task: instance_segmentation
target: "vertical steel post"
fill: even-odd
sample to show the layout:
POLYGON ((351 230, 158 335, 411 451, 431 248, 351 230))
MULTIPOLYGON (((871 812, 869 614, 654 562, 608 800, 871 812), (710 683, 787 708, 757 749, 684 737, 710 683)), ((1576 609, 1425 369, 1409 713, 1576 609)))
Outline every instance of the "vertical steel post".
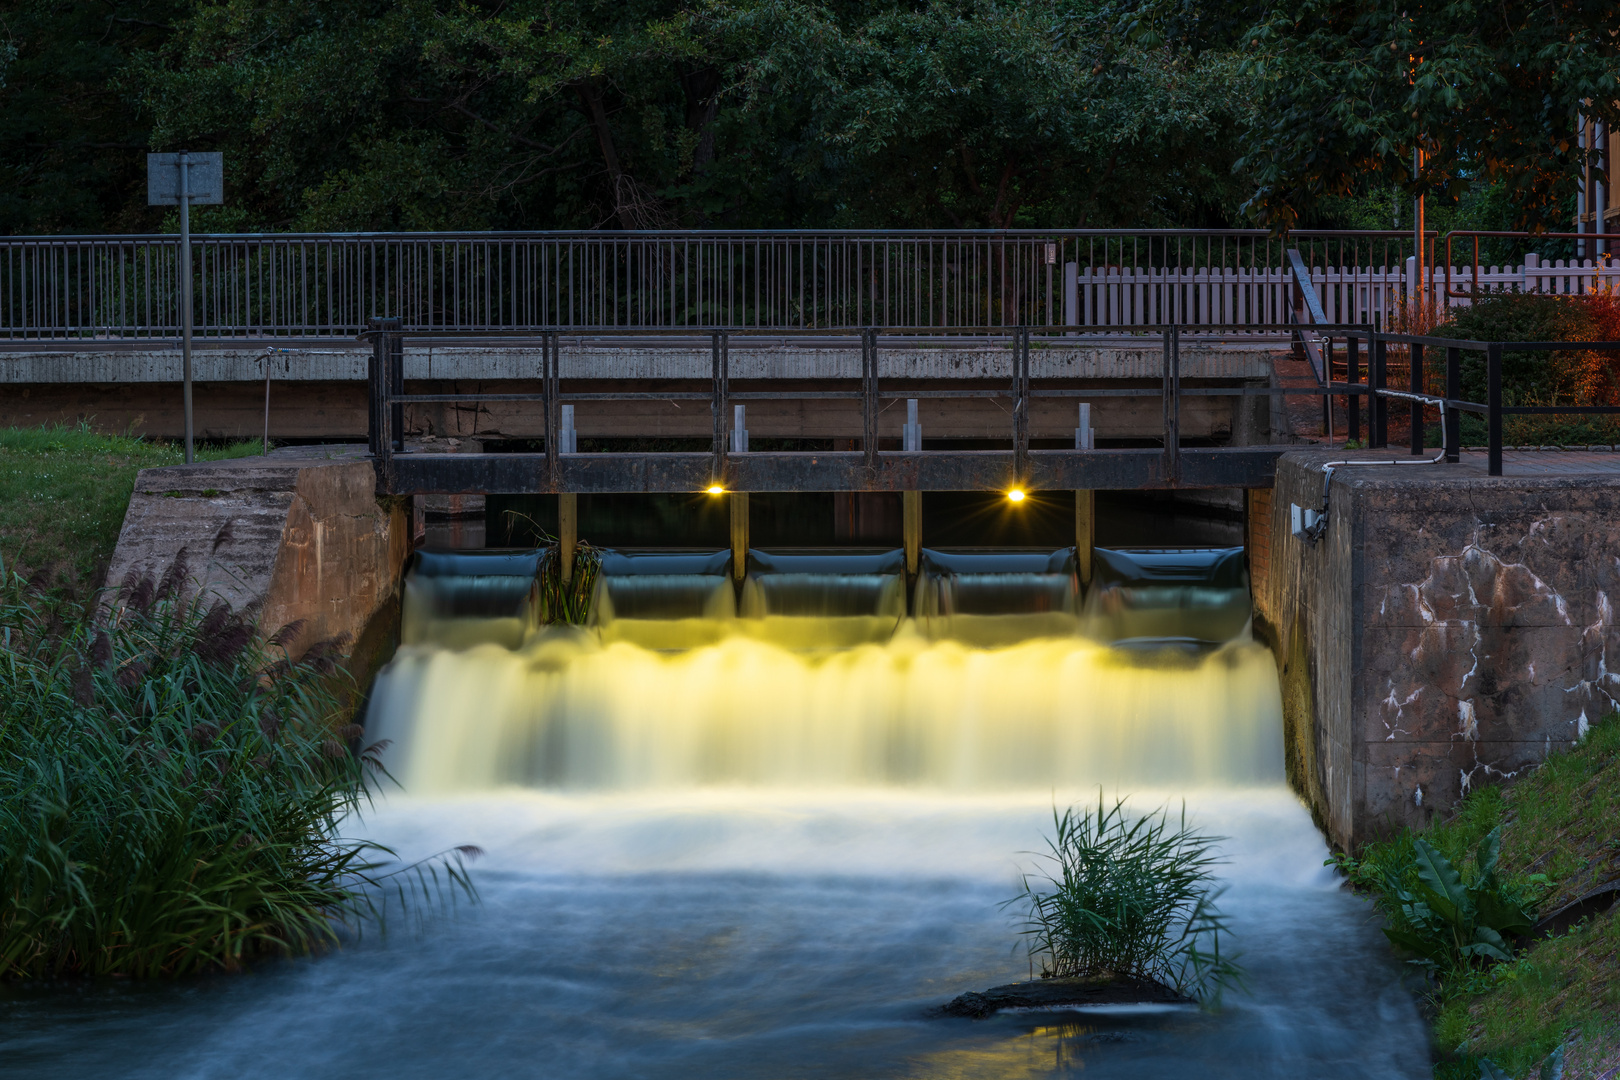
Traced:
POLYGON ((877 331, 871 328, 862 331, 863 393, 863 445, 866 468, 873 473, 877 470, 879 442, 878 429, 879 404, 877 367, 878 363, 877 331))
POLYGON ((576 493, 561 491, 558 495, 558 558, 559 578, 564 585, 571 582, 577 544, 578 530, 578 497, 576 493))
POLYGON ((1373 448, 1387 448, 1388 430, 1388 400, 1377 392, 1387 387, 1387 345, 1381 336, 1376 336, 1372 342, 1371 369, 1369 373, 1370 401, 1370 431, 1369 446, 1373 448))
POLYGON ((731 492, 726 496, 729 506, 730 541, 733 558, 733 576, 735 581, 740 583, 746 575, 748 550, 750 542, 749 529, 749 494, 745 492, 731 492))
POLYGON ((1075 490, 1075 507, 1076 551, 1079 575, 1082 586, 1089 586, 1092 577, 1095 541, 1095 493, 1091 490, 1075 490))
MULTIPOLYGON (((1359 441, 1361 437, 1361 397, 1353 392, 1347 393, 1347 436, 1349 440, 1359 441)), ((1347 384, 1353 389, 1360 381, 1360 338, 1352 336, 1347 339, 1347 384)))
POLYGON ((1491 343, 1487 350, 1487 364, 1488 476, 1503 476, 1502 443, 1502 346, 1498 343, 1491 343))
POLYGON ((921 530, 921 492, 916 490, 907 490, 902 492, 902 534, 906 568, 908 578, 914 578, 917 573, 920 560, 921 530))
POLYGON ((1173 484, 1179 480, 1179 328, 1172 326, 1163 331, 1163 433, 1163 475, 1166 482, 1173 484))
MULTIPOLYGON (((388 355, 388 393, 391 397, 404 394, 403 363, 404 337, 402 333, 402 319, 394 318, 389 320, 390 325, 388 355)), ((404 414, 404 403, 395 401, 390 404, 390 423, 393 451, 403 452, 405 431, 404 414)))
POLYGON ((368 362, 368 449, 371 456, 379 461, 382 457, 382 402, 385 384, 383 374, 386 368, 387 341, 382 329, 383 319, 373 317, 368 320, 372 349, 368 362))
POLYGON ((549 487, 554 491, 561 491, 561 412, 558 355, 559 346, 557 331, 541 333, 542 344, 544 431, 546 462, 549 487))
POLYGON ((1450 463, 1460 462, 1460 413, 1450 404, 1461 397, 1461 350, 1455 347, 1447 347, 1446 352, 1446 381, 1444 394, 1449 403, 1444 411, 1444 434, 1445 460, 1450 463))
POLYGON ((725 413, 729 393, 728 380, 728 338, 723 332, 715 331, 711 335, 712 389, 711 408, 713 422, 711 484, 724 486, 727 463, 725 413))
POLYGON ((1014 471, 1013 482, 1021 488, 1029 483, 1029 417, 1030 395, 1029 358, 1029 331, 1027 327, 1018 327, 1015 331, 1013 345, 1013 387, 1014 403, 1013 414, 1014 471))
MULTIPOLYGON (((1424 408, 1422 402, 1412 401, 1410 405, 1410 449, 1412 456, 1422 455, 1424 451, 1424 408)), ((1422 394, 1424 390, 1423 356, 1424 345, 1412 342, 1409 346, 1409 390, 1415 394, 1422 394)))
POLYGON ((192 257, 189 218, 190 193, 189 188, 189 164, 187 152, 181 151, 178 155, 178 200, 180 216, 180 240, 179 263, 183 377, 184 460, 188 465, 194 461, 193 365, 193 332, 192 257))

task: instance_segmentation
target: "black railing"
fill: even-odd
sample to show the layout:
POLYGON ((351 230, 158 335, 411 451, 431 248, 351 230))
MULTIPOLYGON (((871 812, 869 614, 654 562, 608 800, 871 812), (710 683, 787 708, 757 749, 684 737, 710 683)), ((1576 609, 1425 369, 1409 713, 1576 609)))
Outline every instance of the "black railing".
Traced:
MULTIPOLYGON (((1511 352, 1620 352, 1620 342, 1578 342, 1558 341, 1486 342, 1430 336, 1373 332, 1368 336, 1372 346, 1372 361, 1368 385, 1374 414, 1369 425, 1369 448, 1387 448, 1387 400, 1408 400, 1411 426, 1410 449, 1413 456, 1425 453, 1425 408, 1435 408, 1440 412, 1444 461, 1455 463, 1461 459, 1461 413, 1479 414, 1486 418, 1487 473, 1491 476, 1503 476, 1503 418, 1520 415, 1620 415, 1620 405, 1521 405, 1504 403, 1503 356, 1511 352), (1462 398, 1462 356, 1466 352, 1484 353, 1486 400, 1479 403, 1462 398), (1409 359, 1408 391, 1402 392, 1387 388, 1387 346, 1406 345, 1409 359), (1429 393, 1426 349, 1445 349, 1445 360, 1441 369, 1444 385, 1438 392, 1429 393)), ((1352 418, 1350 437, 1359 438, 1359 427, 1352 418)), ((1356 383, 1358 373, 1353 367, 1347 381, 1356 383)), ((1358 415, 1351 405, 1351 417, 1358 415)))

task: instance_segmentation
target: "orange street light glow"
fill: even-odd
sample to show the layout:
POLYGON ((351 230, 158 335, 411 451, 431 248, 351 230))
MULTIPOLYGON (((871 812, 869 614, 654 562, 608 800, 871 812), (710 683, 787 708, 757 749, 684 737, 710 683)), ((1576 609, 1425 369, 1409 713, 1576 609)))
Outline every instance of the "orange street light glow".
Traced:
POLYGON ((1014 488, 1007 492, 1007 498, 1012 502, 1019 503, 1025 500, 1026 494, 1022 489, 1014 488))
POLYGON ((715 495, 720 495, 725 493, 725 489, 721 485, 715 484, 706 489, 708 494, 715 495))

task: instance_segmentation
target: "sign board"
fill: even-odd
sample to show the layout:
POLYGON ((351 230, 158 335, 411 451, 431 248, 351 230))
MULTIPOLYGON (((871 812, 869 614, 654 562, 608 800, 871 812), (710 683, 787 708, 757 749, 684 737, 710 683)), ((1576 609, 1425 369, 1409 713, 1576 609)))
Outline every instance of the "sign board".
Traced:
MULTIPOLYGON (((224 203, 223 166, 223 153, 186 153, 187 187, 190 205, 220 204, 224 203)), ((180 200, 180 154, 176 153, 148 154, 148 205, 177 205, 180 200)))

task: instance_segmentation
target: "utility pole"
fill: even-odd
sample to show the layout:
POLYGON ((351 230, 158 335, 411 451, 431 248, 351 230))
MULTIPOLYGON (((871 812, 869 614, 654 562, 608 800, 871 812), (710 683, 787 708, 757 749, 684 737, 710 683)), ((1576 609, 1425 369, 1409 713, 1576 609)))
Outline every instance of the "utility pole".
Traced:
POLYGON ((193 277, 189 214, 190 205, 215 205, 223 203, 223 166, 221 153, 192 154, 182 150, 177 153, 148 155, 148 205, 178 205, 180 220, 180 237, 177 258, 177 281, 182 343, 182 366, 185 460, 188 464, 194 461, 193 382, 193 277))

